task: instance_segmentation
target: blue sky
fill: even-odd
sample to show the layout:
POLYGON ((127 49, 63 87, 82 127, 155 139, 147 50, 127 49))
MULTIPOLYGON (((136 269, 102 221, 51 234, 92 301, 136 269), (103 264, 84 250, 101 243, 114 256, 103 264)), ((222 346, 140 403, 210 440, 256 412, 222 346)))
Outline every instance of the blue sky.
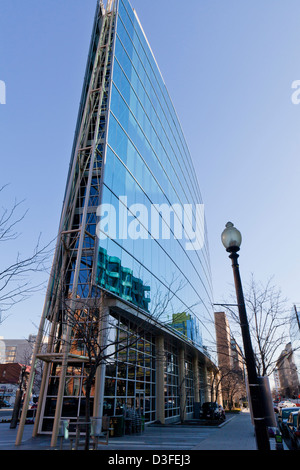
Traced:
MULTIPOLYGON (((292 304, 300 301, 298 269, 300 264, 299 247, 300 106, 292 103, 292 82, 300 79, 300 0, 191 0, 185 3, 178 0, 132 0, 158 63, 181 123, 197 173, 204 202, 208 229, 215 302, 222 302, 230 297, 233 282, 230 262, 219 237, 229 219, 242 231, 243 241, 240 254, 241 276, 246 285, 252 272, 258 281, 266 282, 270 277, 292 304)), ((14 258, 18 250, 23 254, 30 253, 40 232, 44 242, 54 239, 57 233, 94 14, 96 0, 53 0, 49 2, 37 0, 1 0, 0 33, 0 79, 6 82, 6 105, 0 105, 0 154, 1 162, 0 185, 10 183, 1 197, 1 206, 10 207, 15 199, 24 201, 22 208, 30 210, 20 226, 21 233, 19 239, 1 248, 1 265, 14 258)), ((0 327, 0 336, 7 338, 22 338, 36 332, 45 295, 41 292, 11 310, 11 315, 0 327)))

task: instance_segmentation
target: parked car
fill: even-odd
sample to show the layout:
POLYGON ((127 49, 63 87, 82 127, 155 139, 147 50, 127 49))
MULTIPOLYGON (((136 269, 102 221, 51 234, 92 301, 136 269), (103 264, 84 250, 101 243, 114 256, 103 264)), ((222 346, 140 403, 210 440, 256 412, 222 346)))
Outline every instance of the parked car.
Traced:
POLYGON ((282 401, 278 403, 278 407, 279 409, 283 407, 295 407, 297 406, 294 402, 287 400, 283 401, 282 401))
POLYGON ((208 419, 224 420, 225 418, 225 411, 221 405, 220 405, 216 402, 204 402, 202 406, 202 417, 208 419))
POLYGON ((0 401, 0 408, 11 407, 10 403, 6 400, 2 399, 0 401))
POLYGON ((288 419, 285 425, 286 429, 286 433, 289 438, 291 442, 292 447, 297 450, 300 449, 300 410, 296 411, 290 412, 288 419))
POLYGON ((285 436, 287 432, 286 426, 285 425, 291 412, 295 411, 295 407, 280 407, 278 412, 277 419, 279 429, 281 432, 283 436, 285 436))

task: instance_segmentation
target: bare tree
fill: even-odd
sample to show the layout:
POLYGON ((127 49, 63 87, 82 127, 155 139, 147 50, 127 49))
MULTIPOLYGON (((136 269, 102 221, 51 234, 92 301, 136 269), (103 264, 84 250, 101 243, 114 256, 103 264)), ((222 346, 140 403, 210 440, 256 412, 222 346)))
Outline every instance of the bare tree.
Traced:
MULTIPOLYGON (((35 284, 31 281, 34 273, 45 272, 48 267, 48 263, 51 252, 51 242, 45 246, 41 246, 41 237, 40 235, 32 252, 29 256, 23 256, 17 251, 14 261, 9 263, 5 266, 1 265, 0 270, 0 325, 7 317, 7 312, 11 307, 27 298, 42 288, 44 284, 43 282, 35 284)), ((10 249, 8 245, 9 242, 16 240, 21 236, 18 227, 26 216, 27 211, 19 212, 20 208, 24 201, 14 201, 11 208, 3 208, 0 211, 0 247, 7 252, 10 249)), ((7 185, 0 187, 0 196, 1 196, 7 185)))
POLYGON ((221 369, 220 374, 220 381, 222 388, 223 399, 226 403, 226 407, 227 407, 231 410, 235 405, 235 404, 240 402, 240 399, 246 397, 246 392, 244 378, 241 373, 241 369, 231 369, 227 371, 221 369))
MULTIPOLYGON (((135 317, 136 327, 126 333, 126 337, 112 337, 113 326, 110 322, 108 310, 103 305, 104 299, 112 296, 108 294, 101 293, 100 288, 94 288, 99 290, 98 295, 92 298, 83 299, 79 298, 72 302, 67 299, 62 299, 62 330, 71 329, 71 333, 65 341, 71 355, 79 355, 85 358, 85 421, 86 425, 85 430, 85 450, 89 449, 90 442, 91 400, 91 393, 94 383, 97 370, 101 364, 109 364, 114 359, 116 355, 135 345, 138 349, 138 344, 145 331, 149 330, 150 326, 164 319, 173 313, 172 300, 184 286, 183 282, 173 277, 165 293, 163 293, 158 287, 153 301, 152 312, 148 318, 141 307, 135 307, 135 317)), ((64 341, 61 337, 58 341, 63 345, 64 341)))
MULTIPOLYGON (((286 327, 290 320, 290 309, 287 308, 287 301, 282 295, 281 290, 272 284, 271 279, 265 284, 256 282, 252 274, 249 284, 246 288, 244 294, 247 313, 252 343, 256 361, 257 372, 259 376, 270 376, 273 372, 282 346, 289 342, 289 328, 286 327)), ((224 303, 231 325, 235 330, 232 331, 235 338, 241 337, 240 322, 237 308, 233 307, 229 307, 224 303)))
POLYGON ((68 345, 70 354, 79 355, 86 358, 85 367, 85 417, 86 426, 85 439, 85 450, 89 450, 90 432, 89 426, 90 420, 91 391, 94 382, 97 370, 101 363, 106 363, 115 352, 111 352, 113 348, 107 349, 106 341, 102 340, 108 335, 110 327, 106 311, 101 308, 100 298, 95 298, 84 301, 80 298, 75 304, 74 310, 67 306, 65 307, 64 312, 65 317, 64 322, 70 327, 72 331, 68 345))

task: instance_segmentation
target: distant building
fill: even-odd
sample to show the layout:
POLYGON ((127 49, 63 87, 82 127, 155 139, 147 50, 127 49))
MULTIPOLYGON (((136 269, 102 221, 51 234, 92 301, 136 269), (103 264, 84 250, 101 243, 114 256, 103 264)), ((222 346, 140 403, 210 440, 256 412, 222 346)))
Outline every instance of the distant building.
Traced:
POLYGON ((274 369, 273 376, 274 384, 273 393, 274 399, 279 399, 280 395, 280 384, 278 370, 276 369, 274 369))
POLYGON ((291 343, 288 343, 285 348, 280 355, 276 363, 276 368, 277 368, 280 387, 279 391, 282 397, 291 398, 295 398, 299 395, 300 387, 297 368, 295 362, 294 355, 291 343))
MULTIPOLYGON (((36 340, 36 335, 29 335, 28 339, 5 339, 0 336, 0 371, 2 370, 4 375, 0 375, 0 384, 5 384, 0 387, 0 396, 7 395, 11 404, 14 402, 15 393, 17 386, 15 382, 20 373, 20 367, 25 366, 30 366, 32 362, 33 351, 34 349, 34 344, 36 340), (14 377, 14 381, 10 382, 8 381, 8 377, 14 377)), ((36 373, 34 378, 32 391, 33 395, 39 395, 41 380, 44 364, 40 359, 36 365, 36 373)), ((43 338, 42 350, 45 350, 47 343, 47 338, 43 338)))
POLYGON ((300 380, 299 374, 300 370, 300 306, 298 305, 293 305, 291 312, 290 329, 290 336, 291 344, 293 351, 293 358, 297 369, 298 375, 298 379, 300 380))
POLYGON ((235 340, 231 335, 229 324, 225 312, 214 312, 215 320, 216 338, 218 361, 221 382, 223 401, 225 406, 230 408, 234 405, 239 405, 240 401, 245 399, 246 395, 246 392, 244 376, 244 366, 241 351, 235 340))
POLYGON ((7 363, 5 364, 0 364, 0 399, 8 401, 12 405, 14 404, 16 392, 19 386, 22 369, 24 369, 25 375, 27 378, 30 371, 30 367, 19 363, 7 363))
POLYGON ((29 335, 28 339, 5 339, 2 337, 0 337, 0 364, 13 363, 18 363, 30 365, 32 357, 33 347, 36 337, 36 335, 29 335))

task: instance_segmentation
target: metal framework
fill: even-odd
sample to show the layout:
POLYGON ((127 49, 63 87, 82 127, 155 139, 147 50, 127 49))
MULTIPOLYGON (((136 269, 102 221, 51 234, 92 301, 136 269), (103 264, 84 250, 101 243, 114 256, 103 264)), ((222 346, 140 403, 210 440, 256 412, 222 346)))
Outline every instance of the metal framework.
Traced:
MULTIPOLYGON (((75 140, 76 144, 70 166, 55 253, 42 316, 33 355, 31 371, 28 383, 28 388, 24 402, 16 442, 16 446, 21 443, 37 362, 41 360, 45 362, 41 387, 41 396, 43 396, 48 382, 50 368, 55 363, 61 363, 61 370, 52 435, 51 447, 56 445, 61 415, 66 374, 68 363, 88 361, 84 355, 73 354, 69 348, 72 335, 72 325, 69 320, 70 312, 78 311, 78 299, 84 298, 85 307, 90 299, 101 298, 101 290, 95 286, 93 281, 97 264, 96 213, 101 197, 103 165, 105 154, 105 143, 109 103, 115 16, 115 0, 108 0, 105 10, 102 0, 100 0, 97 6, 90 50, 75 140), (48 337, 47 353, 42 351, 44 337, 48 337)), ((43 401, 39 400, 33 434, 37 434, 42 414, 43 401)))

